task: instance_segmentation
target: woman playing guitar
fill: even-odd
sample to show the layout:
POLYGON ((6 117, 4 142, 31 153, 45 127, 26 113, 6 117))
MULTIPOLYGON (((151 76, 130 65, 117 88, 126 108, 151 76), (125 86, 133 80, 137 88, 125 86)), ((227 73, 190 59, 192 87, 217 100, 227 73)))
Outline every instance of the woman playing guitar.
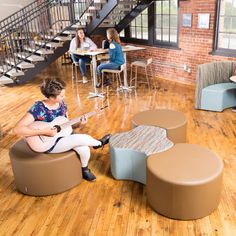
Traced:
MULTIPOLYGON (((68 119, 67 106, 64 101, 65 95, 65 89, 66 85, 65 82, 57 78, 52 79, 47 79, 42 83, 41 87, 41 91, 45 98, 44 100, 36 102, 16 125, 13 130, 13 132, 26 138, 39 137, 41 140, 43 136, 48 137, 55 137, 59 131, 56 127, 44 126, 38 129, 32 128, 32 124, 40 121, 43 123, 48 122, 52 122, 58 118, 62 117, 68 119)), ((52 146, 44 151, 48 153, 59 153, 67 151, 72 149, 76 151, 80 158, 82 166, 82 170, 83 178, 89 181, 92 181, 96 179, 95 175, 88 168, 88 164, 90 157, 90 150, 89 146, 91 146, 95 149, 102 147, 109 142, 110 134, 106 135, 98 141, 89 135, 85 134, 79 134, 69 133, 69 135, 60 137, 56 139, 52 146)), ((80 120, 80 125, 87 123, 87 117, 83 116, 80 120)), ((31 143, 27 141, 29 145, 31 143)))

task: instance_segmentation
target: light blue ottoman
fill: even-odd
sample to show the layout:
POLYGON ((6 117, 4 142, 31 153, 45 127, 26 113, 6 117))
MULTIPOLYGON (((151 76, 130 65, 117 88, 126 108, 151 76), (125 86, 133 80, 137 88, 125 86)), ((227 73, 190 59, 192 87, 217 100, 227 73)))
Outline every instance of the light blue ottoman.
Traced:
POLYGON ((201 106, 200 108, 204 110, 215 111, 222 111, 227 108, 236 106, 236 83, 221 83, 217 84, 211 85, 202 89, 201 100, 201 106))
POLYGON ((151 126, 144 126, 142 125, 135 128, 128 132, 120 133, 113 135, 109 141, 110 149, 111 172, 114 178, 117 179, 131 180, 146 184, 146 160, 149 155, 167 150, 173 146, 173 144, 167 137, 166 130, 162 128, 151 126))

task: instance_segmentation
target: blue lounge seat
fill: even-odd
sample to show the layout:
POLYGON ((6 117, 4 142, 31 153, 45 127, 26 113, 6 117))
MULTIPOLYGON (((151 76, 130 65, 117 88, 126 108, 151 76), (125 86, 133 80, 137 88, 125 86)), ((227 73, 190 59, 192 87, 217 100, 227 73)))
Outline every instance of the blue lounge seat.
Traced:
POLYGON ((216 111, 222 111, 227 108, 236 106, 236 83, 218 83, 220 84, 215 84, 208 86, 203 89, 202 88, 201 101, 201 109, 205 110, 216 111))
POLYGON ((230 77, 233 75, 236 68, 236 61, 214 61, 216 62, 204 63, 206 64, 197 65, 196 82, 195 101, 194 105, 195 109, 201 109, 215 111, 221 111, 225 108, 227 108, 231 106, 235 106, 233 95, 233 91, 230 89, 234 86, 230 80, 230 77), (216 92, 208 92, 208 89, 205 91, 208 96, 202 97, 203 93, 202 90, 212 85, 220 84, 222 83, 230 83, 230 85, 220 85, 220 87, 213 87, 216 92), (207 104, 209 100, 213 104, 207 104), (221 104, 217 105, 218 100, 221 104), (217 97, 217 100, 214 99, 217 97), (200 105, 203 104, 203 107, 200 105), (218 95, 220 96, 218 99, 218 95))

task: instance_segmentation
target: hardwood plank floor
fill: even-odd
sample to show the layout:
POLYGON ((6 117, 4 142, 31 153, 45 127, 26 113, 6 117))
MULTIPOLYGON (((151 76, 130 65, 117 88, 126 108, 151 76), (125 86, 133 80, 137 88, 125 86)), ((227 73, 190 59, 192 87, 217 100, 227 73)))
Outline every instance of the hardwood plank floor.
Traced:
POLYGON ((71 65, 65 65, 61 66, 58 60, 37 76, 36 79, 26 84, 13 87, 0 87, 0 102, 1 107, 0 120, 1 135, 0 146, 0 235, 111 235, 209 235, 229 236, 236 235, 236 116, 229 108, 221 113, 194 110, 193 106, 194 98, 194 87, 158 79, 159 89, 150 91, 144 86, 140 86, 136 93, 124 94, 111 94, 109 101, 104 101, 99 98, 87 100, 88 91, 92 91, 91 82, 87 84, 71 84, 71 65), (33 197, 24 195, 16 191, 8 153, 9 147, 19 138, 11 133, 11 129, 33 103, 35 100, 43 98, 39 91, 39 86, 43 79, 49 76, 57 76, 65 80, 67 84, 67 93, 66 101, 69 106, 70 119, 90 111, 104 103, 109 102, 109 107, 101 114, 90 118, 88 124, 81 131, 98 138, 109 132, 114 133, 125 131, 131 129, 131 120, 133 115, 140 111, 159 108, 167 108, 183 112, 188 120, 187 137, 189 142, 204 146, 212 150, 222 158, 225 164, 222 197, 219 207, 211 215, 204 218, 192 221, 180 221, 169 219, 158 214, 149 207, 146 196, 146 188, 141 184, 129 181, 117 181, 112 178, 110 171, 109 151, 107 146, 102 150, 91 150, 91 155, 90 167, 97 176, 97 181, 93 183, 84 181, 78 186, 64 193, 46 197, 33 197))

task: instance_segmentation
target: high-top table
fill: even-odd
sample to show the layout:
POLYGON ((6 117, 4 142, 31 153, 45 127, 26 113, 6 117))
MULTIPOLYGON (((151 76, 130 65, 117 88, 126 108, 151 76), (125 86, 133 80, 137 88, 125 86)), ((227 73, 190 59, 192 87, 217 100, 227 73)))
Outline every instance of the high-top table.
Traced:
POLYGON ((236 83, 236 75, 232 76, 231 75, 230 80, 236 83))
MULTIPOLYGON (((108 49, 99 49, 92 51, 76 49, 73 53, 77 55, 86 56, 84 55, 91 56, 92 58, 93 74, 94 88, 94 92, 89 92, 89 94, 88 98, 100 97, 103 98, 104 96, 103 94, 99 93, 96 87, 97 81, 97 58, 96 60, 97 55, 104 54, 108 53, 108 49)), ((128 46, 123 46, 122 49, 124 53, 125 64, 124 65, 124 86, 121 88, 124 90, 128 90, 130 89, 128 85, 127 76, 126 57, 126 53, 132 51, 142 50, 146 49, 142 47, 130 46, 126 45, 128 46)))

